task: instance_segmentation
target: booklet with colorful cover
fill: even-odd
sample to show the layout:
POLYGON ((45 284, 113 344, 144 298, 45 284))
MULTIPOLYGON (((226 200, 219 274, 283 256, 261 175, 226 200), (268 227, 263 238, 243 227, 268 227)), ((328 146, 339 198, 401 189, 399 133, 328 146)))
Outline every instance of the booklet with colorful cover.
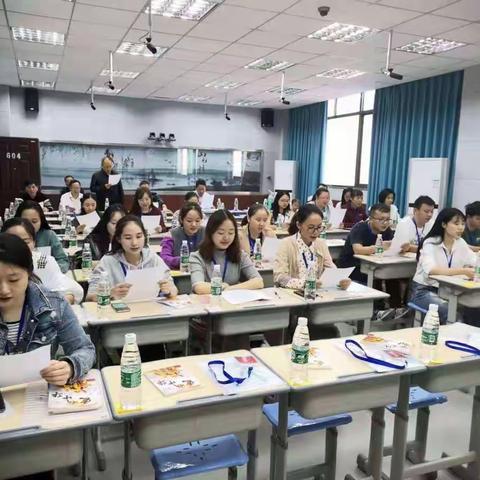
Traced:
POLYGON ((199 381, 180 365, 173 365, 168 367, 158 368, 150 371, 145 374, 148 379, 157 387, 164 396, 171 396, 177 394, 186 392, 198 387, 201 385, 199 381))

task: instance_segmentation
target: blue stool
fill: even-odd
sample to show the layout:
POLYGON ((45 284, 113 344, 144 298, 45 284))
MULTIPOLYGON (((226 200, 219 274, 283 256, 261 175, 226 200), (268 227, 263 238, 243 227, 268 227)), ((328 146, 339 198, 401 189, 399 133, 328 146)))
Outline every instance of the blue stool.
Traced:
MULTIPOLYGON (((287 437, 322 430, 326 430, 325 452, 325 459, 324 463, 294 471, 288 472, 287 477, 290 480, 314 477, 315 480, 319 480, 323 478, 326 480, 334 480, 336 468, 337 436, 338 435, 336 427, 348 424, 352 422, 352 417, 347 414, 343 414, 332 416, 313 419, 307 419, 301 416, 295 411, 291 410, 288 414, 288 418, 287 437)), ((278 414, 279 406, 277 402, 273 404, 268 404, 263 406, 263 413, 272 425, 270 467, 270 478, 274 479, 274 468, 277 449, 280 448, 286 449, 287 445, 280 445, 277 434, 278 422, 278 414)))
POLYGON ((155 471, 155 480, 163 480, 174 479, 190 475, 214 471, 221 469, 228 469, 228 480, 235 480, 237 477, 237 467, 242 466, 248 463, 248 457, 236 435, 231 434, 183 444, 170 447, 156 449, 151 451, 151 461, 155 471))
POLYGON ((415 311, 415 321, 417 321, 421 324, 422 324, 424 316, 427 314, 427 310, 422 307, 421 307, 413 302, 408 302, 407 306, 412 310, 415 311))

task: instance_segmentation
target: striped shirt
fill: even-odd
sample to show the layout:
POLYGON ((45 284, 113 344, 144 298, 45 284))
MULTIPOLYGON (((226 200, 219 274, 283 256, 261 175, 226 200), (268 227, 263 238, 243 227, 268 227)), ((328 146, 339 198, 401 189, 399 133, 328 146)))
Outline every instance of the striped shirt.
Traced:
POLYGON ((8 337, 7 335, 8 341, 9 341, 14 345, 18 344, 17 343, 18 333, 19 333, 20 321, 15 321, 17 322, 7 322, 6 324, 8 328, 8 337))

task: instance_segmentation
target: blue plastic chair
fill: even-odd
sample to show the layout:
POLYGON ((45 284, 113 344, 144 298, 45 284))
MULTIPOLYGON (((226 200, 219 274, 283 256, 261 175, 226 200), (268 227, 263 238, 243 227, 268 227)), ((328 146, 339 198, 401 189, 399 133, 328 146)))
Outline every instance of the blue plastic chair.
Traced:
POLYGON ((421 307, 413 302, 408 302, 407 306, 411 309, 415 311, 415 320, 418 320, 420 324, 421 324, 425 315, 427 314, 428 310, 422 307, 421 307))
POLYGON ((228 469, 228 480, 235 480, 237 477, 237 467, 242 466, 248 463, 248 456, 243 449, 241 444, 236 435, 231 434, 229 435, 221 436, 159 449, 152 450, 151 455, 151 460, 155 473, 155 480, 163 480, 174 479, 196 474, 204 473, 222 469, 228 469))
MULTIPOLYGON (((347 414, 343 414, 313 419, 306 419, 293 410, 288 412, 288 419, 287 436, 289 437, 315 431, 326 430, 325 453, 325 458, 324 463, 294 471, 288 472, 287 478, 293 478, 297 479, 314 477, 315 480, 322 478, 326 480, 335 480, 336 464, 337 440, 338 431, 336 427, 348 424, 352 422, 352 417, 347 414)), ((270 478, 274 479, 274 468, 277 448, 286 448, 278 442, 278 437, 277 433, 278 425, 278 416, 279 406, 277 402, 273 404, 268 404, 263 406, 263 413, 272 425, 270 467, 270 478)))

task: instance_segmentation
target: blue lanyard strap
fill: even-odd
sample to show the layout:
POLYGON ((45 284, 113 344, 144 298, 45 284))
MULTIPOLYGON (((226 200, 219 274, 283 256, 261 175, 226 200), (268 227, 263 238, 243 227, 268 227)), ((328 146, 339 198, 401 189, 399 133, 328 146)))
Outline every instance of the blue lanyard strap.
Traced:
POLYGON ((221 384, 230 384, 234 383, 238 385, 242 384, 246 379, 250 377, 253 370, 252 366, 248 367, 247 376, 243 377, 235 377, 227 372, 225 368, 225 362, 221 360, 214 360, 208 362, 208 366, 211 371, 215 377, 216 381, 221 384), (222 373, 226 380, 219 380, 214 369, 212 367, 215 366, 222 366, 222 373))
MULTIPOLYGON (((226 256, 225 258, 224 269, 223 268, 222 278, 222 282, 225 283, 225 278, 228 264, 228 260, 226 256)), ((213 258, 213 263, 212 261, 213 267, 215 264, 219 264, 215 261, 215 258, 213 258)))
POLYGON ((345 342, 345 347, 353 356, 359 360, 363 361, 384 367, 391 368, 399 370, 403 370, 406 366, 406 362, 401 365, 393 363, 388 362, 368 355, 362 346, 356 341, 352 339, 346 339, 345 342), (357 353, 358 349, 361 353, 357 353))
POLYGON ((451 268, 452 263, 453 259, 454 252, 452 251, 451 255, 449 257, 448 253, 445 248, 443 248, 444 254, 445 254, 448 266, 448 268, 451 268))
POLYGON ((127 265, 125 265, 121 262, 120 261, 120 265, 124 274, 125 278, 127 274, 127 270, 128 270, 126 266, 127 265))
POLYGON ((24 302, 22 309, 19 325, 17 336, 17 342, 16 340, 17 346, 20 341, 21 335, 22 335, 23 327, 25 322, 26 306, 26 302, 24 302))
POLYGON ((445 346, 455 350, 461 351, 479 356, 480 356, 480 349, 466 343, 461 342, 457 341, 448 340, 446 341, 445 342, 445 346))

